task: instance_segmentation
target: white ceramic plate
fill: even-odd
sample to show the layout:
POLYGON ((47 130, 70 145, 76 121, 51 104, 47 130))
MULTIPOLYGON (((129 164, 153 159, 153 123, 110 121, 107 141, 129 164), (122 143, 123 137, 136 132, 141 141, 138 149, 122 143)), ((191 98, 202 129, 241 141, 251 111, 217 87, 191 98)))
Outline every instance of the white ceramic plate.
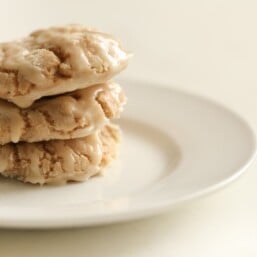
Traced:
POLYGON ((104 176, 94 178, 85 183, 76 183, 60 186, 32 186, 4 179, 0 179, 0 227, 15 228, 50 228, 97 225, 140 218, 158 213, 183 202, 218 189, 232 181, 245 171, 254 158, 255 152, 255 138, 253 132, 244 120, 229 110, 214 103, 196 96, 174 90, 151 86, 147 83, 131 82, 123 81, 129 100, 120 123, 124 132, 124 137, 119 158, 111 167, 107 169, 104 176))

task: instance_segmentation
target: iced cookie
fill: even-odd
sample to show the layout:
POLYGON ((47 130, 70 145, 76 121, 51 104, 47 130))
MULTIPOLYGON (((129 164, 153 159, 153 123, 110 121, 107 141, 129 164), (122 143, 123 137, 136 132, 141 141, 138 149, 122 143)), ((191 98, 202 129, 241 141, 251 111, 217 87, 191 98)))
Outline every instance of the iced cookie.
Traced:
POLYGON ((55 183, 62 183, 70 181, 83 181, 101 172, 104 167, 108 165, 115 156, 120 135, 119 129, 115 126, 111 125, 107 125, 102 129, 84 138, 67 140, 54 140, 45 142, 29 143, 10 143, 0 147, 0 174, 4 176, 19 180, 25 182, 36 184, 55 183))
POLYGON ((110 82, 93 86, 55 97, 49 97, 38 100, 28 108, 21 109, 13 104, 0 99, 0 145, 12 142, 16 143, 21 141, 32 142, 44 141, 54 139, 67 139, 84 137, 92 133, 101 128, 112 119, 118 118, 122 110, 126 100, 123 90, 118 84, 110 82))
POLYGON ((45 96, 61 94, 84 88, 107 81, 126 67, 128 62, 129 56, 121 47, 119 42, 109 35, 80 25, 70 25, 62 27, 54 27, 33 32, 28 36, 20 40, 0 44, 0 98, 10 101, 23 108, 29 107, 35 100, 45 96))

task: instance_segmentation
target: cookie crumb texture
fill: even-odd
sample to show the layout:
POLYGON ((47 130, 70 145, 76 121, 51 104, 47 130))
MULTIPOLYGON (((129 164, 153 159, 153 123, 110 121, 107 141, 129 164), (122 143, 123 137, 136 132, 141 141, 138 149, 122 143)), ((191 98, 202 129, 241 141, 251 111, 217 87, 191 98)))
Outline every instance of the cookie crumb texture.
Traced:
POLYGON ((126 101, 126 98, 122 89, 118 84, 111 82, 97 85, 54 97, 49 97, 38 100, 31 106, 25 109, 21 109, 14 105, 3 100, 0 100, 0 125, 0 145, 12 142, 16 143, 21 141, 30 142, 36 142, 45 140, 81 138, 87 136, 106 125, 112 119, 119 118, 121 112, 126 101))
POLYGON ((0 44, 0 98, 10 101, 23 108, 29 107, 37 99, 46 96, 69 92, 96 84, 102 83, 107 81, 126 67, 128 62, 129 56, 122 48, 119 42, 109 35, 80 25, 70 25, 62 27, 53 27, 46 29, 35 31, 25 38, 15 41, 0 44))
POLYGON ((70 181, 83 181, 97 174, 113 160, 116 155, 118 142, 120 141, 120 132, 118 127, 113 125, 106 125, 103 129, 83 138, 67 140, 53 140, 48 142, 28 143, 10 143, 0 147, 0 174, 6 177, 14 178, 24 182, 27 182, 35 184, 58 183, 64 183, 70 181))

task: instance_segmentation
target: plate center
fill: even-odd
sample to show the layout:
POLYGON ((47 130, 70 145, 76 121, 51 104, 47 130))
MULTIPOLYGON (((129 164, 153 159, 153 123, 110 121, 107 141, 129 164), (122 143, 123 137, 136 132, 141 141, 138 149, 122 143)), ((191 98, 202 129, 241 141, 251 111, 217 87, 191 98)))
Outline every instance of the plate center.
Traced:
POLYGON ((103 176, 95 177, 84 183, 73 183, 65 185, 55 186, 43 186, 43 187, 20 183, 6 179, 1 179, 0 188, 0 206, 15 206, 19 205, 25 207, 48 205, 58 205, 95 204, 102 201, 106 202, 125 201, 134 194, 139 193, 156 184, 160 180, 174 171, 180 160, 180 152, 178 147, 174 140, 167 134, 163 131, 148 124, 142 122, 124 118, 120 122, 123 133, 123 137, 120 148, 120 153, 118 159, 105 171, 103 176))

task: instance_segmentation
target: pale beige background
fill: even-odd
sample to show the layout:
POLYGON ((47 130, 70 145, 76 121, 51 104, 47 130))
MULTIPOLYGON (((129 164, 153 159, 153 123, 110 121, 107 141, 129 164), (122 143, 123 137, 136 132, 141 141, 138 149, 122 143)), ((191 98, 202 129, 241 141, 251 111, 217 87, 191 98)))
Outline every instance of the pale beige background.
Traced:
MULTIPOLYGON (((21 36, 35 28, 48 25, 79 22, 95 26, 117 35, 125 44, 127 48, 134 52, 135 56, 124 76, 143 79, 169 85, 175 85, 187 90, 211 97, 233 108, 243 115, 257 128, 257 35, 256 31, 257 19, 257 2, 253 0, 175 0, 137 1, 133 0, 123 1, 112 0, 104 1, 63 0, 27 1, 1 1, 0 16, 0 39, 5 40, 21 36)), ((240 257, 257 256, 257 174, 255 163, 241 179, 226 189, 213 195, 160 216, 142 221, 96 228, 55 231, 33 232, 0 230, 0 256, 88 256, 93 257, 104 256, 121 257, 130 256, 151 257, 155 256, 198 257, 227 256, 240 257)))

